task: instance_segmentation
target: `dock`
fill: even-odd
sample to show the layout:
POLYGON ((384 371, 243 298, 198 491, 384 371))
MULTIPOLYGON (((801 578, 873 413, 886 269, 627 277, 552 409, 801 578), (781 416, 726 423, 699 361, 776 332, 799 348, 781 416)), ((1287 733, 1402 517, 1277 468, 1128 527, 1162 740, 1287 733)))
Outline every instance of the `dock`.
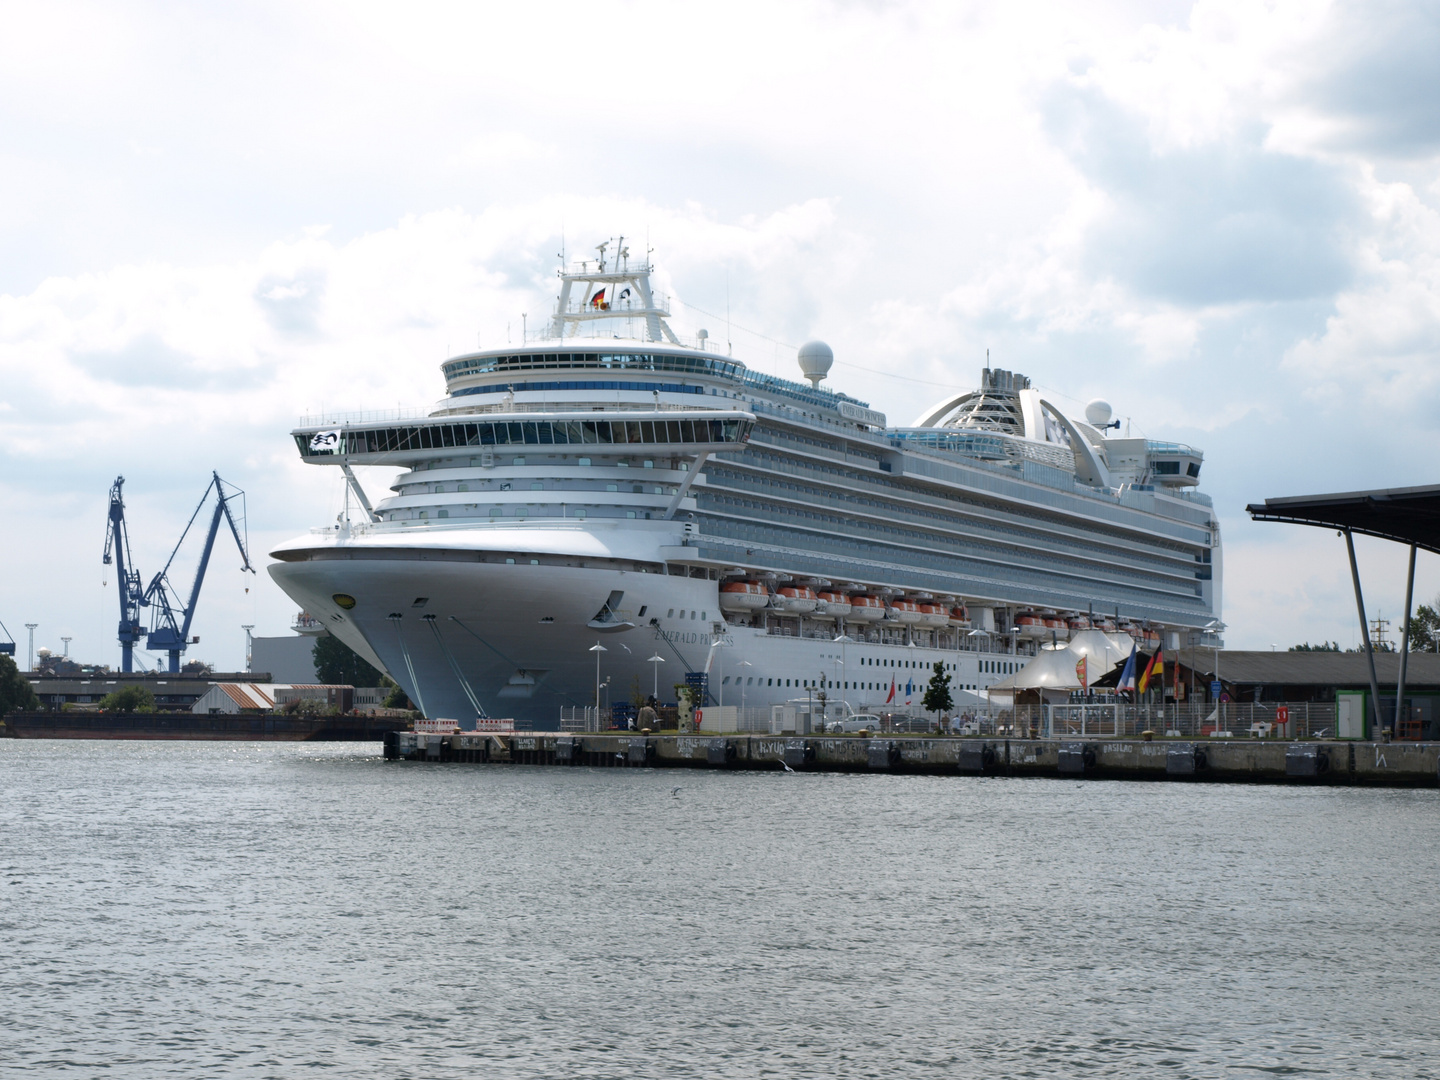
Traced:
POLYGON ((1014 739, 958 737, 900 737, 629 734, 497 733, 469 732, 439 734, 408 732, 386 734, 383 755, 393 761, 559 767, 650 768, 995 776, 1207 782, 1286 783, 1396 787, 1440 787, 1440 743, 1218 739, 1189 741, 1128 739, 1014 739))

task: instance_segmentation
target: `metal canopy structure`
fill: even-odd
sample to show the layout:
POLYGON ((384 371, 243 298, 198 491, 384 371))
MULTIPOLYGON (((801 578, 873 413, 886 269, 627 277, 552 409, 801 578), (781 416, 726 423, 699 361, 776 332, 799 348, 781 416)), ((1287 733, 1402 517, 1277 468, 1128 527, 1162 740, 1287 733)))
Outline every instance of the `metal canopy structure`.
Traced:
POLYGON ((1274 521, 1338 529, 1345 538, 1361 631, 1368 663, 1374 721, 1377 730, 1383 729, 1374 656, 1353 542, 1354 532, 1410 545, 1402 637, 1392 734, 1400 735, 1409 648, 1409 634, 1417 549, 1440 553, 1440 486, 1417 487, 1278 498, 1247 506, 1247 511, 1255 521, 1274 521))
POLYGON ((1440 554, 1440 486, 1419 487, 1268 499, 1263 503, 1249 504, 1247 511, 1255 521, 1273 521, 1327 527, 1407 544, 1440 554))

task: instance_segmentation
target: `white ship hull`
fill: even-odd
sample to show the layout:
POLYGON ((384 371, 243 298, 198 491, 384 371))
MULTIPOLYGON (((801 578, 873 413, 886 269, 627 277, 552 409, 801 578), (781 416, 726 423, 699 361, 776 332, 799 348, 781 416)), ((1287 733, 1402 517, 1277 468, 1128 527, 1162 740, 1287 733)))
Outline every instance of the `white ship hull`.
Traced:
MULTIPOLYGON (((657 688, 660 701, 673 701, 687 671, 710 671, 710 703, 760 709, 801 698, 823 685, 831 702, 846 701, 852 709, 918 707, 937 660, 945 663, 954 688, 996 681, 978 674, 980 654, 951 647, 835 641, 835 622, 807 626, 817 637, 792 636, 801 623, 793 616, 773 617, 775 631, 723 622, 716 581, 613 569, 516 563, 394 558, 383 544, 334 538, 318 549, 334 557, 273 563, 268 570, 281 588, 341 639, 422 699, 414 703, 429 717, 455 718, 468 727, 476 714, 466 685, 488 716, 509 717, 540 730, 557 728, 562 709, 596 704, 596 643, 604 646, 599 665, 602 703, 621 702, 657 688), (615 592, 624 594, 614 615, 626 629, 600 630, 590 623, 615 592), (336 595, 355 599, 349 610, 337 605, 336 595), (898 691, 887 705, 892 678, 898 691), (725 645, 713 649, 718 633, 725 645)), ((505 539, 498 531, 476 530, 475 534, 451 533, 446 542, 452 552, 468 539, 484 552, 505 539)), ((557 528, 552 532, 575 548, 607 539, 584 530, 557 528)), ((284 558, 288 550, 317 547, 302 538, 275 552, 284 558)))

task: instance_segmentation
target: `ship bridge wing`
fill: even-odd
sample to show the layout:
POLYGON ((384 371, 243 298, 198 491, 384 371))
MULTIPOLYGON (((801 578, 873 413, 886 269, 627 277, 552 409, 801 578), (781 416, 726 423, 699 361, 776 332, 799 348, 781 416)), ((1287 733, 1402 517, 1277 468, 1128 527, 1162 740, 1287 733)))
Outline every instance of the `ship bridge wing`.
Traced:
POLYGON ((393 422, 351 424, 341 420, 303 426, 291 432, 303 461, 314 464, 406 464, 453 455, 457 450, 555 446, 578 447, 627 447, 683 455, 707 454, 737 449, 747 443, 756 418, 752 412, 668 409, 501 414, 487 414, 484 419, 432 418, 393 422))

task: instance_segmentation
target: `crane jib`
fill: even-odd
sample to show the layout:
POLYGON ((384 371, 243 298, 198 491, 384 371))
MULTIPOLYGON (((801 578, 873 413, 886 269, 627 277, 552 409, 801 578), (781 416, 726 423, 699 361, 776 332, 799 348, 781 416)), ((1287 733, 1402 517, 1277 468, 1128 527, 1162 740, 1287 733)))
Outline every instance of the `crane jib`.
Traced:
POLYGON ((244 491, 224 483, 216 472, 212 472, 212 479, 162 570, 144 587, 131 555, 123 503, 123 475, 112 484, 103 562, 116 565, 120 610, 118 638, 122 651, 122 672, 133 671, 133 651, 142 634, 140 608, 150 608, 150 626, 145 635, 147 650, 167 652, 169 672, 179 672, 179 656, 192 641, 189 634, 202 585, 222 519, 227 523, 243 559, 242 571, 254 572, 240 522, 244 521, 243 508, 238 522, 230 504, 239 497, 243 503, 244 491), (214 489, 216 500, 191 588, 183 603, 169 579, 170 568, 214 489))

